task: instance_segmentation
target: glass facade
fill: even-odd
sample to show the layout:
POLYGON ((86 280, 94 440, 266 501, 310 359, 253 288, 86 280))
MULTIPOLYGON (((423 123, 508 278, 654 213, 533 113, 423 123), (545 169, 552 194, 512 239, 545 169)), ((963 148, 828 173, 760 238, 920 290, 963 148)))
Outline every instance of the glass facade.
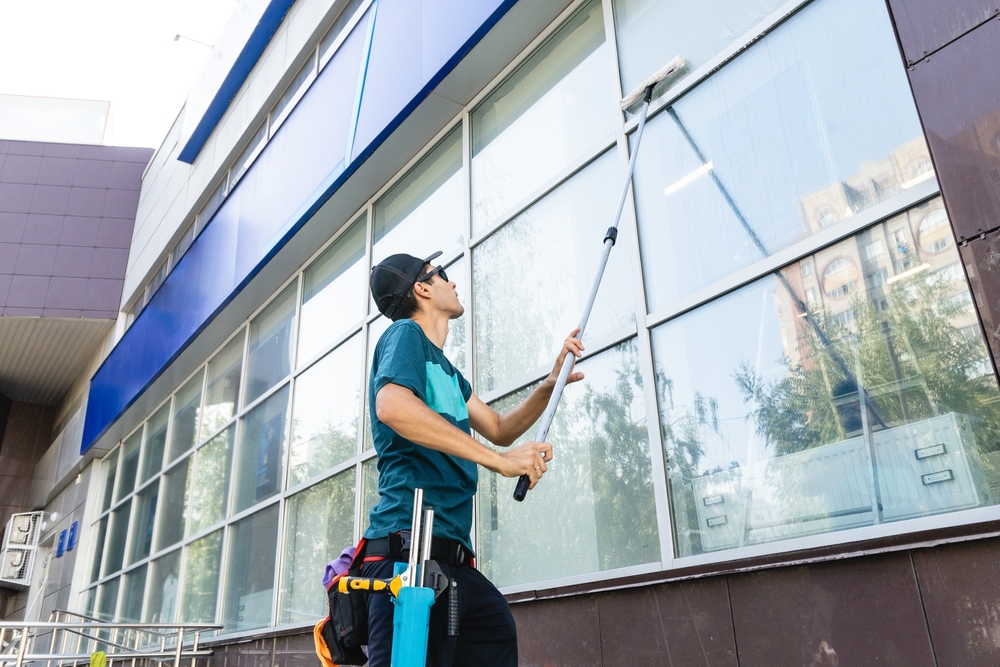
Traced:
POLYGON ((313 624, 324 613, 323 566, 360 537, 377 497, 377 474, 365 387, 375 345, 389 323, 366 297, 369 267, 394 252, 440 251, 467 313, 452 324, 445 351, 494 409, 514 406, 544 377, 586 298, 634 138, 635 120, 617 110, 618 98, 680 51, 688 66, 653 107, 621 227, 586 333, 585 381, 568 388, 549 436, 556 453, 550 471, 522 505, 510 499, 515 482, 481 470, 473 539, 482 571, 507 591, 536 589, 855 541, 922 529, 930 515, 982 508, 1000 501, 1000 397, 884 5, 880 0, 816 0, 798 4, 732 0, 707 6, 670 0, 577 2, 495 85, 481 93, 222 346, 101 463, 89 582, 81 604, 104 618, 221 622, 231 634, 273 626, 313 624))

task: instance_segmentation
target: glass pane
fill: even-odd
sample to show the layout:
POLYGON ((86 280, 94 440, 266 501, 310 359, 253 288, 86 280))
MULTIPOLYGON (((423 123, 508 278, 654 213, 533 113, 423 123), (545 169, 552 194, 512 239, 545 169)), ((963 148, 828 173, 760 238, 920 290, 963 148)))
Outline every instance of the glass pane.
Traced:
POLYGON ((614 129, 620 118, 610 81, 609 59, 606 49, 601 3, 593 2, 579 12, 472 113, 472 194, 473 232, 481 231, 583 154, 614 129))
POLYGON ((656 329, 652 336, 678 554, 684 556, 991 504, 990 485, 1000 480, 998 389, 981 335, 966 333, 976 320, 955 245, 940 254, 925 254, 911 241, 910 230, 919 228, 920 221, 944 209, 937 198, 800 261, 656 329), (878 272, 888 278, 877 284, 822 268, 847 264, 855 269, 854 277, 878 272), (862 253, 876 242, 892 249, 866 260, 862 253), (897 234, 908 241, 904 247, 886 243, 897 234), (814 291, 817 300, 807 305, 805 291, 814 291), (818 268, 802 277, 805 262, 818 268), (821 283, 836 279, 835 288, 821 283))
POLYGON ((190 485, 191 478, 190 469, 191 457, 187 457, 163 476, 163 500, 161 504, 160 519, 157 529, 155 551, 160 551, 180 541, 184 535, 186 510, 191 492, 190 485))
POLYGON ((364 416, 363 449, 366 451, 374 447, 371 432, 371 424, 369 410, 367 389, 376 345, 391 323, 390 319, 380 316, 369 325, 368 340, 368 355, 367 357, 365 389, 366 387, 364 416))
POLYGON ((221 559, 222 531, 219 530, 187 546, 184 551, 184 575, 182 591, 181 620, 188 622, 214 622, 216 614, 219 572, 221 559))
POLYGON ((178 594, 181 550, 178 549, 162 557, 152 561, 149 579, 149 601, 144 614, 143 622, 156 623, 173 623, 176 619, 177 600, 178 594))
POLYGON ((124 576, 124 586, 121 611, 119 617, 122 622, 140 622, 141 618, 147 571, 147 566, 143 565, 131 571, 124 576))
POLYGON ((366 269, 364 259, 365 225, 363 218, 325 251, 304 273, 303 302, 301 312, 298 358, 300 364, 311 359, 362 319, 365 296, 367 290, 366 269))
MULTIPOLYGON (((536 369, 552 364, 565 336, 578 324, 603 248, 602 241, 617 202, 619 172, 616 153, 611 150, 572 179, 520 215, 477 247, 473 254, 473 276, 476 308, 474 312, 477 392, 484 393, 536 369)), ((632 253, 627 243, 620 243, 611 254, 586 332, 586 339, 593 341, 634 322, 632 253)), ((623 219, 621 224, 624 229, 632 222, 623 219)))
POLYGON ((117 498, 121 498, 134 490, 137 476, 142 440, 142 429, 140 428, 124 441, 121 450, 123 452, 120 476, 118 480, 117 498))
POLYGON ((357 445, 358 415, 361 385, 362 338, 359 333, 333 351, 297 378, 292 421, 292 442, 290 456, 289 487, 298 484, 355 456, 357 445))
POLYGON ((149 485, 136 495, 134 501, 136 510, 133 517, 128 563, 130 564, 148 556, 151 552, 155 519, 159 495, 159 479, 154 484, 149 485))
POLYGON ((343 31, 347 24, 365 0, 348 0, 347 6, 343 9, 341 14, 321 41, 320 46, 321 57, 326 60, 334 53, 329 51, 343 31))
POLYGON ((204 372, 200 372, 181 388, 173 398, 173 422, 167 458, 168 464, 195 445, 198 435, 199 413, 204 372))
POLYGON ((910 178, 911 165, 928 161, 928 154, 884 3, 879 0, 822 1, 811 4, 650 122, 636 166, 635 190, 649 310, 658 311, 790 245, 933 176, 929 170, 916 179, 910 178))
POLYGON ((105 516, 92 529, 92 534, 94 538, 90 577, 89 581, 93 582, 100 578, 108 524, 109 516, 105 516))
POLYGON ((230 171, 229 189, 232 191, 248 170, 262 149, 267 139, 267 124, 263 123, 259 128, 253 138, 233 164, 230 171))
MULTIPOLYGON (((278 527, 278 506, 275 504, 235 524, 231 527, 223 621, 228 631, 239 631, 265 627, 271 624, 278 527)), ((320 569, 312 575, 321 578, 320 569)))
POLYGON ((291 367, 291 335, 294 323, 296 288, 297 284, 293 283, 251 322, 250 335, 246 402, 250 403, 261 395, 290 373, 291 367))
POLYGON ((125 551, 132 502, 131 498, 110 514, 110 525, 107 538, 108 542, 105 553, 101 577, 107 576, 121 569, 125 551))
POLYGON ((239 399, 244 341, 244 336, 240 333, 208 363, 208 381, 202 421, 201 438, 208 437, 234 416, 239 399))
POLYGON ((363 524, 362 533, 370 526, 369 514, 371 510, 379 501, 380 495, 378 491, 378 482, 379 476, 377 468, 377 457, 373 457, 363 462, 362 467, 362 490, 361 523, 363 524))
POLYGON ((225 517, 232 459, 235 427, 229 427, 196 452, 196 468, 195 483, 191 490, 190 513, 188 520, 188 534, 193 535, 211 526, 225 517))
POLYGON ((289 391, 286 385, 242 419, 239 455, 237 459, 237 470, 235 504, 232 513, 237 513, 264 499, 271 497, 280 490, 282 465, 285 437, 285 425, 289 391))
POLYGON ((142 459, 142 472, 140 484, 145 482, 162 469, 166 441, 170 407, 169 401, 149 419, 146 425, 144 453, 142 459))
POLYGON ((118 460, 121 449, 117 449, 103 461, 104 480, 105 478, 102 506, 102 511, 106 511, 111 505, 114 497, 115 485, 117 474, 118 460))
POLYGON ((97 586, 89 589, 82 594, 84 614, 85 616, 94 617, 94 613, 96 606, 97 590, 98 592, 97 586))
MULTIPOLYGON (((710 3, 694 3, 681 0, 613 0, 623 94, 627 94, 679 54, 686 60, 686 71, 692 71, 703 65, 739 38, 750 31, 777 8, 784 4, 786 0, 717 0, 710 3)), ((661 86, 657 93, 667 90, 670 86, 661 86)))
MULTIPOLYGON (((646 416, 639 366, 638 347, 634 338, 579 365, 587 378, 566 390, 548 437, 554 448, 554 464, 522 505, 511 498, 517 481, 482 470, 478 495, 478 559, 481 570, 498 586, 511 586, 661 561, 646 416), (525 530, 524 516, 532 516, 532 530, 525 530)), ((495 402, 494 408, 501 412, 521 402, 532 387, 495 402)), ((517 443, 534 438, 533 426, 517 443)))
MULTIPOLYGON (((464 314, 459 318, 451 321, 449 325, 449 333, 446 339, 443 351, 445 355, 464 375, 467 371, 466 348, 467 333, 466 329, 468 318, 464 314)), ((448 278, 456 284, 456 289, 460 302, 468 313, 469 301, 471 290, 466 278, 466 259, 462 257, 447 267, 448 278)))
POLYGON ((120 576, 113 579, 100 585, 98 589, 98 599, 96 613, 97 618, 106 621, 114 621, 118 598, 118 594, 121 581, 120 576))
POLYGON ((451 252, 465 241, 465 198, 463 190, 461 126, 454 130, 376 204, 373 231, 373 265, 396 253, 405 253, 424 258, 437 250, 451 252))
POLYGON ((345 548, 353 544, 353 538, 356 468, 352 468, 290 498, 286 505, 286 523, 279 623, 313 622, 329 613, 328 602, 324 589, 318 585, 317 573, 322 573, 327 563, 336 557, 345 548))

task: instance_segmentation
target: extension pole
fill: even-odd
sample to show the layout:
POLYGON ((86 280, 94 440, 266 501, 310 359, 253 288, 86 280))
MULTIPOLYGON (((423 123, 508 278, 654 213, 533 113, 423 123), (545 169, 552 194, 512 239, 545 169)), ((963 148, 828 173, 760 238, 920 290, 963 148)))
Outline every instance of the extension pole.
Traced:
MULTIPOLYGON (((623 211, 631 181, 653 91, 656 86, 669 76, 679 71, 684 64, 684 60, 678 57, 643 83, 641 87, 622 101, 622 108, 625 109, 641 97, 643 101, 637 126, 635 146, 631 154, 620 198, 612 226, 608 228, 604 240, 603 251, 593 283, 580 320, 578 338, 582 339, 595 301, 612 248, 616 240, 621 215, 623 211)), ((545 441, 571 370, 575 361, 574 355, 567 354, 560 370, 557 381, 541 419, 535 438, 536 443, 545 441)), ((524 500, 531 481, 527 475, 522 475, 519 479, 513 495, 514 499, 519 502, 524 500)))

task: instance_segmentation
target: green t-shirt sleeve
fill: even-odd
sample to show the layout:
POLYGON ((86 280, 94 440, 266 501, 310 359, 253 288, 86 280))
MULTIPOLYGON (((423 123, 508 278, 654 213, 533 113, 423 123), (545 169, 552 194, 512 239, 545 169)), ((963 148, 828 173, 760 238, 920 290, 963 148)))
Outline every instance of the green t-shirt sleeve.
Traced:
POLYGON ((391 383, 410 389, 416 396, 425 402, 426 372, 421 334, 414 326, 400 325, 386 332, 380 342, 381 353, 374 381, 374 389, 376 393, 387 384, 391 383))
POLYGON ((455 373, 458 379, 459 385, 464 401, 468 402, 472 396, 472 390, 471 385, 464 377, 461 372, 455 369, 455 373))

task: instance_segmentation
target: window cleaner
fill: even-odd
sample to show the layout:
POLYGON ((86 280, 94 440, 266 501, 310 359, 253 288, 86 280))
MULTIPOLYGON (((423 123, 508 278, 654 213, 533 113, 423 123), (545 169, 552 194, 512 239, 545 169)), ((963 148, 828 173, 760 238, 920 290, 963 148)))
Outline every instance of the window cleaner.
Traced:
MULTIPOLYGON (((643 82, 620 102, 620 106, 623 111, 629 108, 641 99, 643 103, 640 111, 635 144, 631 155, 620 198, 612 226, 608 228, 604 240, 604 247, 595 278, 580 320, 578 338, 582 340, 612 248, 616 241, 620 218, 624 207, 645 125, 648 110, 654 89, 665 80, 681 71, 685 64, 684 57, 677 56, 663 67, 643 82)), ((556 385, 541 418, 539 428, 534 439, 537 442, 545 442, 552 421, 575 359, 574 355, 567 355, 561 368, 556 385)), ((519 477, 513 496, 516 501, 524 501, 530 481, 527 475, 519 477)))

